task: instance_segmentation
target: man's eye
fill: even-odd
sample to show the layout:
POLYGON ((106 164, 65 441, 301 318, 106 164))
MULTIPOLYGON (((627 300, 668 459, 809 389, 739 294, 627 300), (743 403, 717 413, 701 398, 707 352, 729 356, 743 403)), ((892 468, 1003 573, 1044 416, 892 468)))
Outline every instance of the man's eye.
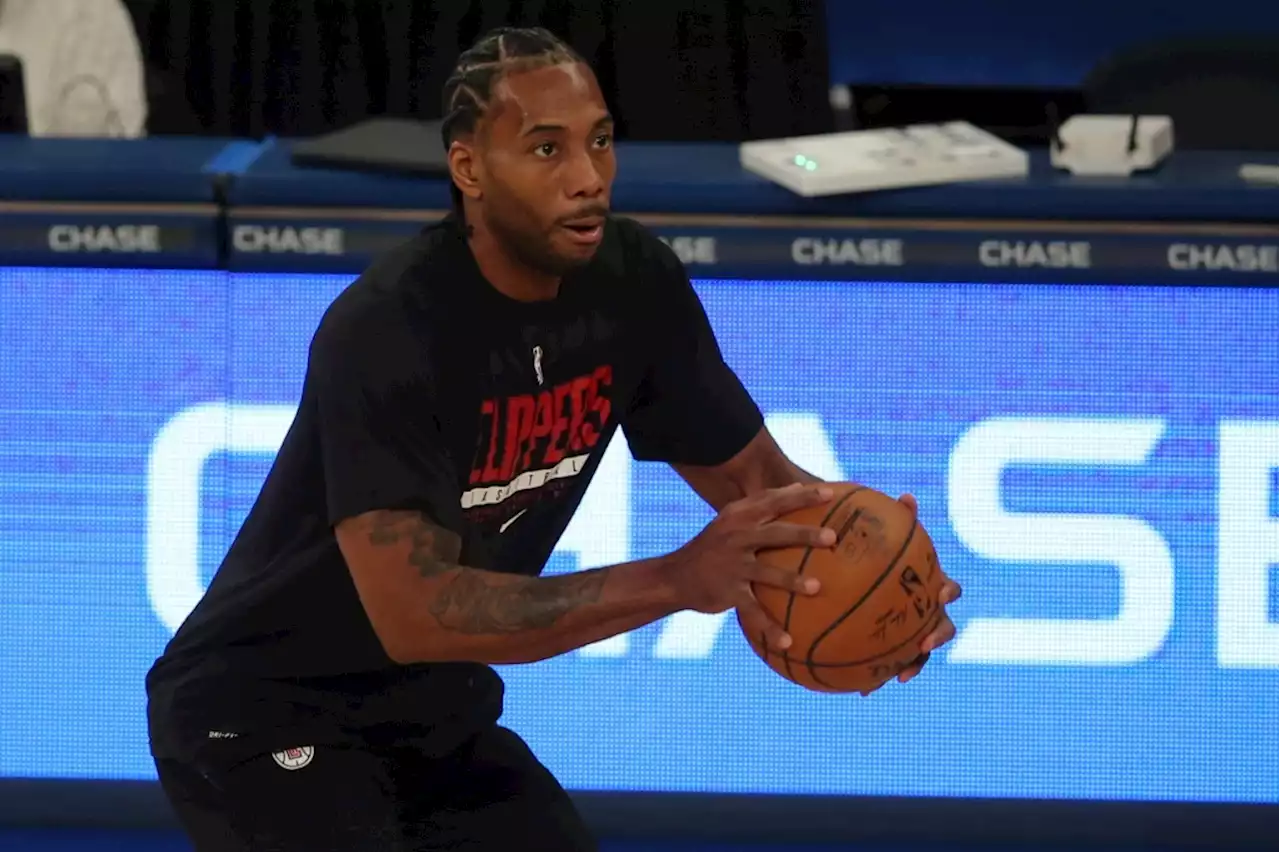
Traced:
POLYGON ((595 143, 597 148, 606 149, 610 147, 612 142, 612 137, 608 134, 602 134, 596 138, 595 143))
POLYGON ((538 156, 545 157, 549 157, 554 155, 556 151, 556 147, 554 143, 544 142, 535 147, 534 151, 538 156))

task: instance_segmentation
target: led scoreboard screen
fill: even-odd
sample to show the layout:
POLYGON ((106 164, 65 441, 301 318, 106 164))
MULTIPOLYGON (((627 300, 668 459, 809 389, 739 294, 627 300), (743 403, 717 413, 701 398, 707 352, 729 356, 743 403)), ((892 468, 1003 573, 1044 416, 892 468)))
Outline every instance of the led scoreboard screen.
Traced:
MULTIPOLYGON (((785 682, 757 660, 729 617, 686 613, 547 662, 501 670, 508 684, 506 719, 571 789, 1277 802, 1277 290, 1273 287, 757 280, 699 280, 697 285, 729 361, 761 405, 774 436, 800 465, 831 480, 855 479, 890 493, 915 493, 945 569, 967 588, 954 613, 959 635, 917 681, 863 698, 813 694, 785 682)), ((150 779, 142 676, 206 584, 255 497, 296 405, 312 330, 350 275, 0 267, 0 746, 0 777, 150 779)), ((548 568, 552 573, 655 555, 679 547, 709 519, 709 511, 667 467, 634 462, 619 436, 548 568)))

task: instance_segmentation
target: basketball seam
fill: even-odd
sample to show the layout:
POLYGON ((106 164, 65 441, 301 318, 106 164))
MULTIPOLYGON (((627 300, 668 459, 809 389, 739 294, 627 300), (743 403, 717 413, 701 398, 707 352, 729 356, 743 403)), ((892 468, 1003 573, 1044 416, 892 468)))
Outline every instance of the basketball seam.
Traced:
POLYGON ((814 664, 813 656, 821 642, 861 606, 889 576, 894 570, 908 549, 918 528, 918 519, 913 516, 911 528, 898 552, 878 578, 848 610, 830 624, 810 643, 805 659, 805 664, 814 680, 829 688, 836 688, 831 684, 825 683, 818 677, 814 664))
MULTIPOLYGON (((824 517, 821 523, 825 525, 843 505, 851 497, 862 490, 866 490, 866 486, 857 486, 852 489, 835 503, 824 517)), ((783 630, 789 634, 793 610, 796 598, 796 593, 792 591, 789 595, 784 617, 783 630)), ((803 576, 808 561, 813 550, 812 545, 806 548, 797 570, 797 576, 803 576)), ((794 680, 794 674, 791 667, 791 659, 784 651, 779 654, 783 659, 788 678, 794 680)), ((766 644, 762 644, 767 653, 771 651, 766 644)))
MULTIPOLYGON (((897 645, 875 656, 859 660, 838 663, 808 662, 799 658, 790 657, 772 652, 785 660, 787 659, 811 669, 832 669, 849 668, 870 663, 891 655, 917 638, 931 631, 941 622, 941 612, 928 622, 909 637, 897 645)), ((838 688, 832 685, 823 683, 827 687, 833 689, 838 688)))

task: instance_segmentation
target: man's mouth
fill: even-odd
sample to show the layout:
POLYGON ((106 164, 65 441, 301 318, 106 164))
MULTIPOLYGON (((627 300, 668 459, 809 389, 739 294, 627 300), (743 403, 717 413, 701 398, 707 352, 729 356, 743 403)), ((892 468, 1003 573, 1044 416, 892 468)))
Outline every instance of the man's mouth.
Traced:
POLYGON ((567 231, 571 240, 580 245, 593 245, 599 242, 602 237, 605 220, 602 216, 592 216, 567 221, 562 223, 562 227, 567 231))

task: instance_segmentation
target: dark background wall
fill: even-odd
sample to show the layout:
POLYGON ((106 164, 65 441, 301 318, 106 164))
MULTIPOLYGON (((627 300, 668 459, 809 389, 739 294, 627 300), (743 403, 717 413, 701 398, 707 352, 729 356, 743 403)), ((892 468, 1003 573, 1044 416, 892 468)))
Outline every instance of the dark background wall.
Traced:
POLYGON ((826 41, 823 0, 523 0, 125 0, 134 17, 150 70, 151 132, 250 136, 307 135, 350 124, 372 114, 428 118, 439 117, 439 92, 460 51, 488 29, 505 24, 544 25, 568 40, 593 63, 626 139, 737 140, 829 130, 826 41))

